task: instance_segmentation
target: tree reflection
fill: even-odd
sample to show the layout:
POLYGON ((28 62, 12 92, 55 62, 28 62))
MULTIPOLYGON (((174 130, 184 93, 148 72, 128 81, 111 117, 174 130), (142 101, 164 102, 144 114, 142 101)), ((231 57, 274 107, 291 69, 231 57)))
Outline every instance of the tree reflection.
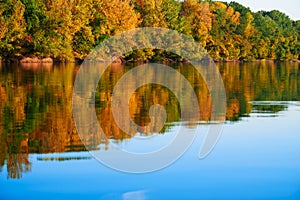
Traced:
MULTIPOLYGON (((129 112, 132 119, 141 126, 149 125, 150 120, 148 113, 151 106, 155 104, 161 104, 167 111, 167 123, 162 130, 156 130, 154 126, 148 130, 139 130, 133 127, 129 127, 130 133, 128 134, 119 129, 114 120, 111 109, 111 95, 116 82, 133 66, 113 66, 107 69, 102 78, 96 93, 96 111, 99 122, 106 136, 100 136, 95 133, 88 138, 80 138, 77 133, 72 118, 72 92, 75 75, 79 67, 69 64, 43 69, 15 66, 1 66, 0 73, 0 164, 1 168, 6 164, 9 178, 22 178, 22 173, 31 171, 31 164, 28 159, 28 154, 33 153, 67 152, 74 151, 84 151, 88 149, 99 149, 102 143, 107 150, 109 141, 121 142, 129 139, 137 133, 151 134, 160 132, 162 134, 168 131, 172 125, 180 120, 180 106, 174 94, 166 88, 160 85, 145 85, 137 89, 130 99, 129 106, 129 112), (87 148, 83 145, 82 140, 90 141, 87 148)), ((232 121, 240 120, 242 116, 246 116, 254 109, 262 112, 275 113, 285 109, 285 106, 252 105, 250 101, 300 101, 300 76, 298 63, 251 62, 253 63, 222 63, 218 65, 223 79, 227 95, 227 120, 232 121)), ((189 65, 176 65, 175 69, 185 76, 192 86, 197 96, 200 110, 200 118, 195 120, 205 123, 209 123, 211 110, 210 95, 205 83, 200 75, 189 65)))
POLYGON ((30 172, 31 170, 31 164, 28 159, 28 153, 24 154, 25 153, 19 153, 15 154, 8 154, 7 169, 9 179, 10 178, 18 178, 18 179, 22 178, 22 173, 30 172))

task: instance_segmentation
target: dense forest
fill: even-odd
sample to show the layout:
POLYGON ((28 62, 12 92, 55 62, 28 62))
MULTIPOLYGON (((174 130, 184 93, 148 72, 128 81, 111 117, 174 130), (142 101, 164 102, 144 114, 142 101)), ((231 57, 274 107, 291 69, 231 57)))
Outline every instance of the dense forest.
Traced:
MULTIPOLYGON (((0 58, 7 60, 18 60, 26 56, 43 58, 48 57, 61 61, 71 61, 84 59, 93 48, 109 37, 124 31, 138 27, 163 27, 176 30, 193 38, 202 45, 215 60, 252 60, 261 59, 286 60, 299 59, 300 45, 299 39, 300 33, 300 21, 293 21, 285 14, 276 10, 270 11, 253 12, 248 8, 236 2, 231 3, 195 0, 186 0, 182 1, 174 0, 1 0, 0 5, 0 58)), ((142 60, 163 59, 167 57, 166 53, 153 49, 142 49, 125 56, 125 60, 142 60)))

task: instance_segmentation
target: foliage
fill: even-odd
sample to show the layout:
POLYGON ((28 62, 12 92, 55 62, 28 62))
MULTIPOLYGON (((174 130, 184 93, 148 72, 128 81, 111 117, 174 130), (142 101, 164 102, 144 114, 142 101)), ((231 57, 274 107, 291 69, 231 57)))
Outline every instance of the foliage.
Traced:
MULTIPOLYGON (((111 0, 52 0, 1 0, 0 5, 0 56, 9 59, 19 58, 25 56, 51 57, 60 60, 84 59, 90 53, 93 48, 109 37, 127 30, 139 27, 161 27, 173 29, 192 37, 204 47, 215 60, 243 60, 266 59, 286 60, 299 58, 300 46, 299 38, 300 30, 300 22, 291 20, 287 15, 277 10, 253 12, 247 7, 235 2, 230 3, 194 0, 111 0)), ((179 60, 176 56, 160 50, 141 49, 124 56, 127 60, 157 60, 164 59, 179 60)))

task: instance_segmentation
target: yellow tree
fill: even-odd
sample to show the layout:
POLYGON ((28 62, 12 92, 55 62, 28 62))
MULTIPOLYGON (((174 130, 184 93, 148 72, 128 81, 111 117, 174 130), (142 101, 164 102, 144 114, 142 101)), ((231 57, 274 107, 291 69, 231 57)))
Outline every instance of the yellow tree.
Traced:
POLYGON ((193 37, 204 47, 206 46, 206 43, 209 38, 210 37, 209 32, 212 28, 212 23, 213 15, 210 9, 210 7, 209 2, 199 2, 195 0, 187 0, 183 2, 183 13, 186 17, 191 26, 191 29, 193 37))
POLYGON ((46 13, 47 16, 53 25, 53 37, 51 37, 51 47, 54 57, 59 57, 69 59, 74 59, 73 54, 78 58, 84 58, 88 53, 90 49, 88 44, 94 44, 94 38, 92 32, 92 27, 90 26, 90 22, 94 17, 96 12, 95 5, 101 5, 100 0, 96 1, 88 0, 84 1, 80 0, 79 1, 71 0, 54 0, 52 1, 46 1, 45 5, 47 10, 46 13), (86 45, 85 49, 82 49, 82 43, 86 45), (79 39, 78 35, 83 36, 79 39))
POLYGON ((134 7, 130 4, 130 2, 126 0, 112 0, 114 1, 107 0, 103 0, 101 6, 100 8, 99 6, 99 12, 103 15, 104 19, 100 25, 100 34, 105 35, 112 35, 131 29, 135 28, 140 24, 139 15, 136 11, 135 13, 134 7))
POLYGON ((219 2, 214 2, 211 7, 211 9, 214 15, 212 28, 210 32, 211 38, 207 43, 207 47, 208 51, 214 59, 221 60, 237 59, 239 54, 239 49, 235 48, 236 44, 235 43, 240 40, 240 39, 236 33, 236 29, 239 24, 239 20, 240 14, 233 9, 230 5, 229 8, 226 4, 219 2))
POLYGON ((17 0, 11 0, 13 1, 1 2, 0 3, 0 56, 4 56, 4 57, 8 56, 12 57, 21 55, 20 54, 21 50, 20 44, 25 40, 26 35, 25 30, 26 32, 26 23, 24 19, 25 6, 19 1, 17 0))
POLYGON ((167 27, 167 24, 164 18, 163 5, 163 0, 134 0, 132 1, 135 6, 136 10, 140 13, 142 17, 142 21, 141 25, 144 27, 167 27))

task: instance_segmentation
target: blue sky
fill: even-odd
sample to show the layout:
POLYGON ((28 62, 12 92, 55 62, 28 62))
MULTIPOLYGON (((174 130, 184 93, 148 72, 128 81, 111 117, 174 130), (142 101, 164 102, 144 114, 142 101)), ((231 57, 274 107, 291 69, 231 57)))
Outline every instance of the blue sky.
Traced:
MULTIPOLYGON (((285 13, 292 19, 295 20, 300 20, 300 0, 234 0, 237 2, 245 6, 250 7, 251 10, 254 11, 264 10, 268 11, 273 10, 275 9, 285 13)), ((225 0, 226 2, 230 2, 230 0, 225 0)))

